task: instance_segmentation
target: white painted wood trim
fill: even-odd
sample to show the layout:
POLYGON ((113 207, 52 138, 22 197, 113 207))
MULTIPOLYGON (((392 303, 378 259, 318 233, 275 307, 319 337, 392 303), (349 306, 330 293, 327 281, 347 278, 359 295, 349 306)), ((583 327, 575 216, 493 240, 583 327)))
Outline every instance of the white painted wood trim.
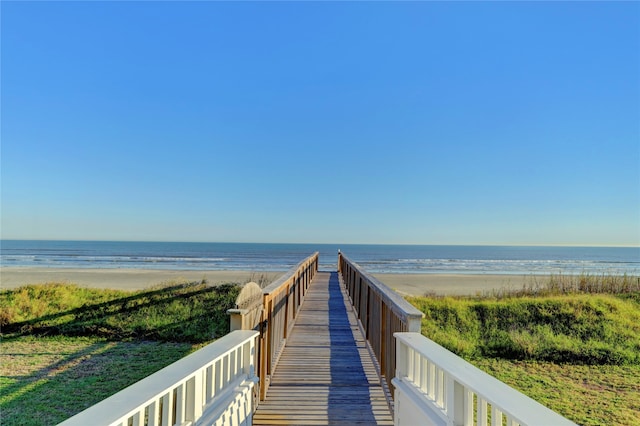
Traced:
MULTIPOLYGON (((129 418, 142 418, 148 406, 150 412, 158 412, 159 402, 163 401, 163 425, 174 425, 171 419, 174 391, 176 395, 176 415, 178 423, 196 423, 199 418, 184 418, 192 414, 202 415, 205 408, 212 411, 211 404, 222 398, 216 398, 230 389, 240 389, 252 399, 252 392, 246 392, 246 386, 253 387, 256 378, 248 375, 255 371, 255 340, 260 333, 250 330, 239 330, 222 337, 213 343, 183 358, 61 423, 62 426, 82 426, 97 424, 112 425, 127 424, 129 418), (211 396, 202 391, 203 387, 209 389, 213 388, 217 391, 211 396), (187 390, 190 385, 196 387, 188 399, 187 390), (202 383, 203 378, 208 381, 212 379, 217 386, 202 383), (251 351, 249 356, 243 354, 245 350, 251 351), (185 406, 187 399, 191 406, 185 406), (214 373, 212 377, 207 371, 214 373), (235 362, 239 360, 241 365, 235 362)), ((248 401, 251 407, 254 402, 248 401)))
MULTIPOLYGON (((487 403, 491 405, 492 418, 490 423, 501 426, 503 413, 508 420, 509 424, 526 426, 575 425, 572 422, 532 399, 472 365, 419 333, 405 332, 395 334, 397 347, 396 372, 395 384, 404 384, 396 387, 396 392, 406 392, 407 385, 413 389, 411 398, 414 402, 419 395, 423 410, 432 410, 437 417, 443 413, 447 416, 449 424, 473 424, 473 407, 469 405, 475 395, 479 403, 477 425, 486 425, 487 403), (429 384, 425 391, 422 367, 428 365, 426 382, 430 384, 435 381, 435 395, 431 394, 429 384), (427 364, 415 361, 415 354, 427 360, 427 364)), ((400 411, 400 419, 405 418, 400 411)))

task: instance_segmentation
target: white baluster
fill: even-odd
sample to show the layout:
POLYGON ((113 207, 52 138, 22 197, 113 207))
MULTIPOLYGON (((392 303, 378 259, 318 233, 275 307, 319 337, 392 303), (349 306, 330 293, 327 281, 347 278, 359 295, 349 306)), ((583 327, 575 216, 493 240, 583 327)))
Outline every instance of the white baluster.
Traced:
POLYGON ((223 388, 223 376, 222 359, 220 359, 215 362, 214 373, 214 389, 213 396, 215 397, 223 388))
POLYGON ((421 378, 421 356, 419 352, 414 350, 412 350, 413 356, 413 366, 414 370, 412 379, 415 384, 419 383, 421 378))
POLYGON ((182 383, 177 386, 176 390, 175 401, 176 404, 175 423, 179 425, 183 423, 186 419, 186 413, 185 406, 186 398, 185 385, 186 384, 182 383))
POLYGON ((488 426, 488 412, 487 401, 483 398, 478 395, 477 398, 477 426, 488 426))
POLYGON ((435 398, 436 403, 441 407, 444 407, 444 400, 445 396, 444 394, 445 390, 444 377, 444 372, 440 368, 436 366, 436 369, 435 398))
POLYGON ((407 363, 406 370, 406 374, 408 379, 414 382, 415 382, 414 371, 415 371, 414 366, 415 357, 414 356, 415 352, 411 347, 407 347, 406 351, 407 355, 406 362, 407 363))
POLYGON ((445 373, 445 379, 444 384, 445 388, 444 397, 445 397, 444 404, 445 411, 450 419, 454 419, 454 424, 456 417, 456 400, 455 383, 452 377, 445 373))
POLYGON ((141 426, 142 422, 141 421, 141 411, 139 410, 131 417, 132 421, 132 426, 141 426))
POLYGON ((502 412, 494 405, 492 405, 491 416, 491 425, 494 426, 502 426, 502 412))
POLYGON ((434 401, 436 398, 436 367, 434 363, 433 362, 429 360, 428 363, 428 394, 434 401))
POLYGON ((473 423, 473 409, 474 393, 468 388, 464 387, 464 408, 463 412, 464 416, 464 426, 471 426, 473 423))
POLYGON ((205 403, 207 403, 213 398, 214 386, 214 365, 209 365, 205 371, 205 403))
POLYGON ((147 426, 158 426, 158 402, 157 400, 148 405, 148 419, 147 426))
POLYGON ((421 371, 420 378, 420 389, 424 392, 428 392, 428 361, 425 357, 421 357, 420 364, 421 362, 420 373, 421 371))
POLYGON ((173 394, 175 393, 171 390, 162 397, 162 423, 161 421, 162 426, 169 426, 174 424, 173 419, 173 394))

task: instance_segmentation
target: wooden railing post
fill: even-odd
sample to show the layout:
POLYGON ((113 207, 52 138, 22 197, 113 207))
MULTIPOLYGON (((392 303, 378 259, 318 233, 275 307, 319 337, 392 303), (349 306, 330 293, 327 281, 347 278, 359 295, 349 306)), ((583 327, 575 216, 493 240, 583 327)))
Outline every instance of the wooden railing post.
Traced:
MULTIPOLYGON (((283 338, 285 339, 287 338, 289 321, 290 311, 289 312, 290 303, 289 305, 290 293, 290 285, 286 285, 285 295, 286 293, 285 300, 285 312, 284 317, 283 338)), ((292 286, 294 290, 295 288, 295 284, 292 286)), ((294 281, 295 283, 295 278, 294 281)))
POLYGON ((268 329, 267 325, 266 320, 262 320, 260 327, 260 335, 259 340, 260 344, 259 355, 259 370, 258 374, 259 380, 259 392, 260 394, 259 399, 264 401, 266 394, 267 363, 267 349, 268 329))
POLYGON ((276 366, 290 330, 293 326, 300 307, 304 301, 306 291, 318 268, 318 253, 314 253, 268 286, 262 289, 263 302, 264 308, 261 323, 261 342, 259 358, 260 370, 259 374, 260 384, 260 400, 264 400, 269 386, 271 376, 276 366))
POLYGON ((394 393, 390 382, 395 374, 396 360, 396 349, 394 333, 404 331, 420 331, 423 314, 390 288, 370 275, 358 265, 347 258, 343 253, 338 252, 338 266, 344 286, 356 312, 362 328, 379 364, 381 377, 383 376, 391 393, 394 393), (374 305, 378 318, 373 318, 371 314, 374 305))
POLYGON ((270 299, 267 305, 268 306, 267 311, 268 312, 267 319, 267 349, 266 353, 267 363, 267 368, 265 372, 267 375, 271 375, 271 363, 273 355, 273 346, 274 324, 274 320, 273 309, 274 301, 270 299))
POLYGON ((235 307, 226 311, 230 316, 230 331, 241 330, 255 330, 258 326, 262 315, 263 307, 263 299, 262 290, 256 282, 251 282, 244 285, 236 299, 235 307))
POLYGON ((380 348, 380 352, 381 353, 377 354, 380 365, 381 373, 382 375, 387 369, 387 346, 388 342, 387 335, 387 308, 381 300, 382 305, 381 308, 380 325, 379 330, 381 347, 380 348))

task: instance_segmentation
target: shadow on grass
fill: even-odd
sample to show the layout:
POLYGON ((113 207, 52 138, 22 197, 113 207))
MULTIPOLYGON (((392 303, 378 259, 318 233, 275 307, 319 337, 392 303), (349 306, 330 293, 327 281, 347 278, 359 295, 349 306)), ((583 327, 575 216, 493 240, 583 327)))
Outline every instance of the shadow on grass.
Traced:
MULTIPOLYGON (((229 331, 229 320, 226 310, 233 307, 240 287, 233 284, 209 286, 204 282, 193 282, 147 290, 125 295, 114 293, 112 300, 104 301, 104 295, 89 295, 78 303, 83 306, 53 312, 23 321, 5 323, 2 328, 2 362, 0 366, 0 425, 45 425, 58 423, 188 354, 199 344, 209 342, 229 331)), ((52 300, 33 301, 52 307, 59 303, 54 296, 43 291, 41 297, 52 300)))
POLYGON ((232 307, 239 290, 239 286, 228 284, 212 287, 203 282, 194 282, 138 292, 132 295, 97 303, 86 302, 83 306, 42 316, 24 321, 5 324, 2 329, 3 339, 8 340, 26 335, 47 336, 86 336, 101 337, 113 340, 140 339, 180 342, 200 343, 212 340, 228 332, 229 322, 226 310, 232 307))
POLYGON ((112 342, 97 339, 57 338, 32 339, 21 346, 22 350, 31 348, 30 353, 15 353, 11 343, 18 343, 19 338, 7 344, 7 357, 17 365, 37 363, 35 367, 3 374, 3 382, 0 386, 0 405, 2 413, 1 424, 5 426, 16 425, 43 425, 56 424, 89 407, 122 389, 188 354, 194 347, 189 343, 167 343, 143 341, 135 342, 112 342), (48 355, 44 360, 38 358, 41 350, 48 355))
POLYGON ((182 289, 189 286, 197 285, 197 283, 192 283, 182 284, 163 287, 156 289, 137 292, 132 296, 117 298, 106 302, 85 304, 81 307, 66 311, 58 312, 54 314, 45 315, 37 318, 25 321, 10 323, 4 326, 4 332, 12 332, 19 329, 36 325, 43 322, 50 321, 70 315, 74 315, 83 316, 88 314, 94 310, 102 310, 117 306, 125 306, 129 303, 133 303, 140 300, 152 300, 156 297, 163 298, 164 295, 172 295, 174 291, 182 289))

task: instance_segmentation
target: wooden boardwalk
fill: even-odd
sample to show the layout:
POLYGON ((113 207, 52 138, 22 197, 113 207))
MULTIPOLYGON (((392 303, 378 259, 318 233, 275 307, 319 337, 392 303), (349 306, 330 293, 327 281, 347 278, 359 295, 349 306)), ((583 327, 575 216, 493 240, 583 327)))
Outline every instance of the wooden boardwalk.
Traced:
POLYGON ((318 272, 310 287, 273 376, 265 401, 260 403, 253 418, 253 425, 278 425, 371 424, 392 425, 393 421, 381 382, 354 313, 345 293, 340 286, 337 272, 318 272))

